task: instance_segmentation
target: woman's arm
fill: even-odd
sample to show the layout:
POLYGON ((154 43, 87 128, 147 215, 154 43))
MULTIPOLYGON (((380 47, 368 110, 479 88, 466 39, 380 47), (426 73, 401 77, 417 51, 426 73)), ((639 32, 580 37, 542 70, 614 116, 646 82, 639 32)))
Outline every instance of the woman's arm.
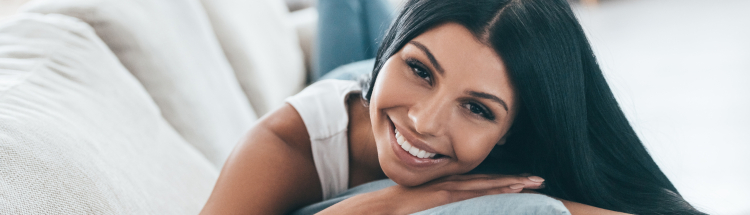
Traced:
POLYGON ((299 114, 290 104, 286 105, 263 118, 246 134, 244 138, 236 147, 224 165, 213 191, 201 214, 285 214, 297 208, 322 200, 322 192, 318 176, 313 161, 308 132, 299 114))
MULTIPOLYGON (((530 193, 543 195, 528 189, 536 189, 541 188, 541 183, 532 181, 524 176, 496 175, 479 175, 458 175, 448 177, 415 187, 406 187, 399 185, 392 186, 381 190, 357 195, 340 202, 319 212, 320 215, 327 214, 409 214, 452 203, 481 196, 505 193, 530 193)), ((594 214, 599 215, 624 215, 624 213, 604 209, 552 197, 562 202, 571 214, 578 215, 594 214)))
POLYGON ((327 214, 410 214, 443 205, 481 196, 505 193, 517 193, 525 189, 539 189, 542 184, 541 178, 532 176, 494 175, 474 174, 476 175, 454 175, 435 180, 419 186, 409 187, 397 185, 376 191, 357 195, 340 202, 319 212, 320 215, 327 214))

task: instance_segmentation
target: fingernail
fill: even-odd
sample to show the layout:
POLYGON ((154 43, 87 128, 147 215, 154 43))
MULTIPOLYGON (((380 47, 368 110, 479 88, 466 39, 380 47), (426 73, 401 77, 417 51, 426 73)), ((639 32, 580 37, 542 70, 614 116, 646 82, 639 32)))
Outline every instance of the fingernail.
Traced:
POLYGON ((524 187, 526 185, 522 184, 514 184, 509 186, 510 189, 515 189, 513 190, 517 189, 520 189, 524 187))
POLYGON ((534 182, 542 182, 546 181, 542 178, 537 176, 528 176, 530 177, 526 177, 530 180, 534 182))

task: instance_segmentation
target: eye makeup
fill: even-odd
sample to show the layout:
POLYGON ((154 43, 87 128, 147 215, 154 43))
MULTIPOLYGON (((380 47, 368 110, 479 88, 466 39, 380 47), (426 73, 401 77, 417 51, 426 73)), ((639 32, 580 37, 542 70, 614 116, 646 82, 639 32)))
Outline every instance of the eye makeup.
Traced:
POLYGON ((469 99, 465 101, 462 101, 461 106, 467 111, 471 114, 473 115, 489 121, 495 122, 496 117, 490 109, 480 102, 476 101, 472 99, 469 99))
POLYGON ((405 60, 406 64, 410 67, 411 71, 418 77, 428 82, 431 86, 433 82, 433 78, 431 73, 427 66, 426 66, 418 60, 417 60, 413 58, 409 58, 405 60))

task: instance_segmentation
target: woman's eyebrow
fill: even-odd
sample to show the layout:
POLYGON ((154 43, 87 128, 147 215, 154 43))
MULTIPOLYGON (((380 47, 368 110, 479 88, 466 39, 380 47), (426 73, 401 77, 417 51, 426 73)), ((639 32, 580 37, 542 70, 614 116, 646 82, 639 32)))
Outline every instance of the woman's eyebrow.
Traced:
POLYGON ((432 54, 427 47, 420 43, 416 41, 410 41, 409 44, 411 44, 415 46, 424 52, 427 56, 430 62, 441 75, 445 72, 444 71, 443 69, 432 54))
POLYGON ((468 94, 474 97, 489 99, 498 103, 502 105, 506 111, 508 111, 508 107, 505 101, 491 94, 481 92, 471 91, 466 91, 466 94, 468 94))

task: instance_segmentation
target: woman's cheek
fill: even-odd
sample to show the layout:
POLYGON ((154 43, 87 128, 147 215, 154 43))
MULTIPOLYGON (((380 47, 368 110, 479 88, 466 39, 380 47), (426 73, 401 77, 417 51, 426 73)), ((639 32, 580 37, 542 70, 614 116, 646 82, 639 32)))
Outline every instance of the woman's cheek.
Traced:
POLYGON ((458 128, 463 128, 456 132, 462 136, 457 138, 454 147, 457 157, 460 159, 459 162, 465 169, 461 170, 467 172, 480 164, 488 155, 499 139, 498 134, 483 132, 477 132, 475 131, 489 130, 489 128, 475 128, 480 130, 472 129, 472 126, 458 126, 458 128))
POLYGON ((398 60, 389 60, 384 66, 376 82, 376 85, 373 92, 373 97, 381 110, 392 107, 407 106, 409 105, 409 101, 414 101, 414 98, 418 97, 420 90, 413 82, 413 77, 407 76, 405 70, 409 70, 404 65, 400 65, 398 60))

